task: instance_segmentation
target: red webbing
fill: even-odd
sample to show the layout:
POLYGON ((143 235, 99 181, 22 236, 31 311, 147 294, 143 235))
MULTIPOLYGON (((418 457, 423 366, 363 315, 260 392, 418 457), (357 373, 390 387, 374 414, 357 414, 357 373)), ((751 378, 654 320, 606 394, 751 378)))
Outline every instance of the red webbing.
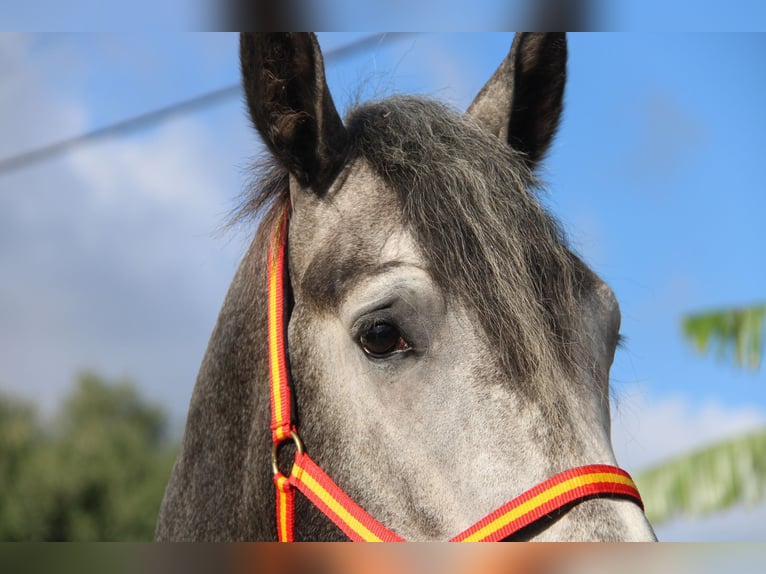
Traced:
POLYGON ((295 491, 285 476, 279 474, 274 476, 274 480, 276 491, 276 510, 278 538, 279 542, 290 542, 294 541, 294 505, 295 491))
POLYGON ((638 490, 629 475, 621 469, 607 465, 589 465, 568 470, 553 477, 525 492, 496 510, 451 540, 455 542, 466 541, 500 541, 545 516, 569 504, 594 495, 602 495, 628 497, 644 509, 638 490))
POLYGON ((292 427, 291 416, 291 392, 289 384, 286 357, 284 346, 284 273, 289 206, 282 211, 271 241, 268 259, 268 339, 271 389, 272 439, 275 444, 288 438, 292 427))
POLYGON ((297 453, 290 477, 290 483, 298 489, 353 541, 358 542, 402 542, 402 538, 382 525, 357 504, 306 454, 297 453))

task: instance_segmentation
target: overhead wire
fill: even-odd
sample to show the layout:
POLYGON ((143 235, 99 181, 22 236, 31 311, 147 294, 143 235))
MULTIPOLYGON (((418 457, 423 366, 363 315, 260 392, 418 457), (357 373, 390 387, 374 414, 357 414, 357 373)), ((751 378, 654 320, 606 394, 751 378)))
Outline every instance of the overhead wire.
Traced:
MULTIPOLYGON (((0 160, 0 174, 11 172, 52 158, 94 140, 132 132, 154 125, 172 116, 205 108, 241 94, 242 90, 240 83, 234 83, 211 91, 121 120, 114 123, 32 149, 0 160)), ((378 33, 360 38, 325 53, 325 59, 330 61, 343 59, 361 51, 395 41, 413 33, 378 33)))

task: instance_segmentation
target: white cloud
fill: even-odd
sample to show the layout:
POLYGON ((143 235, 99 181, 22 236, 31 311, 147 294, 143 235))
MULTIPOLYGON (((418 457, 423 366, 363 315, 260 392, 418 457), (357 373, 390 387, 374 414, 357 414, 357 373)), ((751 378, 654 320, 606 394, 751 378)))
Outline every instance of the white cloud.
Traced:
MULTIPOLYGON (((0 75, 3 79, 0 85, 0 158, 6 158, 78 133, 82 130, 86 122, 86 116, 83 109, 64 95, 50 93, 45 87, 49 75, 61 73, 60 56, 53 53, 47 53, 42 57, 32 57, 36 44, 32 35, 2 33, 0 37, 0 75)), ((75 77, 76 61, 65 69, 75 77)))
POLYGON ((635 391, 621 395, 612 413, 612 437, 615 453, 619 462, 630 470, 638 470, 705 445, 744 433, 766 425, 766 412, 753 406, 728 406, 712 401, 697 405, 687 397, 677 396, 654 399, 639 391, 635 391))
POLYGON ((4 278, 0 306, 6 319, 0 323, 0 340, 6 342, 0 350, 0 381, 39 398, 45 407, 53 405, 70 386, 74 371, 91 366, 110 376, 128 374, 137 378, 154 398, 161 399, 178 414, 184 412, 210 330, 242 250, 238 244, 214 239, 215 232, 239 187, 232 164, 205 145, 211 135, 192 121, 170 123, 137 140, 117 141, 78 152, 53 164, 6 178, 7 192, 2 201, 0 223, 10 240, 0 252, 4 278))
MULTIPOLYGON (((637 391, 620 397, 617 408, 613 410, 612 434, 614 450, 620 465, 634 473, 654 464, 722 440, 740 435, 766 426, 766 413, 755 406, 729 406, 710 401, 697 405, 688 397, 678 396, 656 399, 637 391)), ((753 508, 735 507, 726 511, 703 517, 677 518, 656 528, 658 539, 665 541, 731 541, 762 540, 766 535, 766 503, 753 508)))
POLYGON ((71 155, 72 163, 88 188, 106 209, 125 209, 129 204, 141 205, 143 209, 169 208, 177 212, 210 214, 222 208, 217 203, 219 196, 215 191, 221 184, 221 175, 209 169, 216 164, 216 154, 207 143, 212 136, 193 119, 180 119, 166 124, 147 135, 136 138, 108 140, 95 147, 77 151, 71 155))
MULTIPOLYGON (((20 171, 0 175, 0 383, 5 390, 33 397, 47 411, 70 389, 73 376, 80 369, 93 368, 108 376, 133 375, 152 398, 163 401, 178 418, 185 413, 199 363, 224 295, 243 250, 241 244, 214 239, 215 232, 240 187, 236 165, 242 161, 247 124, 238 105, 218 113, 225 121, 212 129, 197 117, 176 119, 133 137, 95 142, 68 155, 20 171)), ((75 99, 64 103, 54 87, 46 83, 48 61, 27 37, 1 37, 0 68, 14 71, 14 85, 0 84, 0 152, 10 153, 86 129, 86 107, 75 99)))
POLYGON ((759 542, 766 539, 766 503, 753 507, 734 507, 725 511, 701 517, 691 518, 678 518, 659 526, 655 529, 659 540, 669 542, 759 542))

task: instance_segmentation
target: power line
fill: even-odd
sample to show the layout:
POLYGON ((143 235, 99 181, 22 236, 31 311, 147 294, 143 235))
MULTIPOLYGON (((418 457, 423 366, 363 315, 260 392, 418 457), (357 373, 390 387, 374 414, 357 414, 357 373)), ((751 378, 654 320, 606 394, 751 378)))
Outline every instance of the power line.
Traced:
MULTIPOLYGON (((0 160, 0 174, 16 170, 49 159, 92 140, 136 131, 162 121, 170 116, 189 112, 204 108, 241 94, 241 85, 236 83, 201 94, 194 97, 134 116, 100 128, 71 137, 13 156, 0 160)), ((361 38, 327 52, 325 56, 326 60, 339 60, 369 48, 389 43, 413 34, 409 33, 379 33, 361 38)))
POLYGON ((129 118, 110 125, 106 126, 52 143, 33 150, 0 160, 0 173, 16 170, 51 158, 89 141, 138 130, 160 121, 172 115, 190 111, 210 105, 228 98, 239 93, 241 89, 239 85, 231 85, 204 94, 129 118))

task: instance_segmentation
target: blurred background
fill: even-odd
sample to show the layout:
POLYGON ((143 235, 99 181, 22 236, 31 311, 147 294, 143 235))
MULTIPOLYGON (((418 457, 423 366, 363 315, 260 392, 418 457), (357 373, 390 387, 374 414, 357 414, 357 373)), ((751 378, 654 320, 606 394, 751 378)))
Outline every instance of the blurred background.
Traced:
MULTIPOLYGON (((250 166, 262 147, 248 121, 238 86, 238 37, 232 34, 149 33, 145 34, 0 34, 0 540, 139 540, 152 538, 155 517, 181 434, 197 370, 223 298, 253 229, 223 230, 238 197, 252 177, 250 166)), ((566 106, 560 132, 544 167, 544 204, 560 219, 575 249, 612 286, 621 304, 625 342, 612 368, 613 440, 619 463, 635 476, 661 540, 756 540, 766 538, 766 382, 760 364, 766 284, 763 168, 766 125, 766 35, 757 34, 571 34, 566 106)), ((425 94, 464 110, 509 50, 512 34, 412 34, 320 33, 331 90, 341 112, 354 102, 401 92, 425 94)))

